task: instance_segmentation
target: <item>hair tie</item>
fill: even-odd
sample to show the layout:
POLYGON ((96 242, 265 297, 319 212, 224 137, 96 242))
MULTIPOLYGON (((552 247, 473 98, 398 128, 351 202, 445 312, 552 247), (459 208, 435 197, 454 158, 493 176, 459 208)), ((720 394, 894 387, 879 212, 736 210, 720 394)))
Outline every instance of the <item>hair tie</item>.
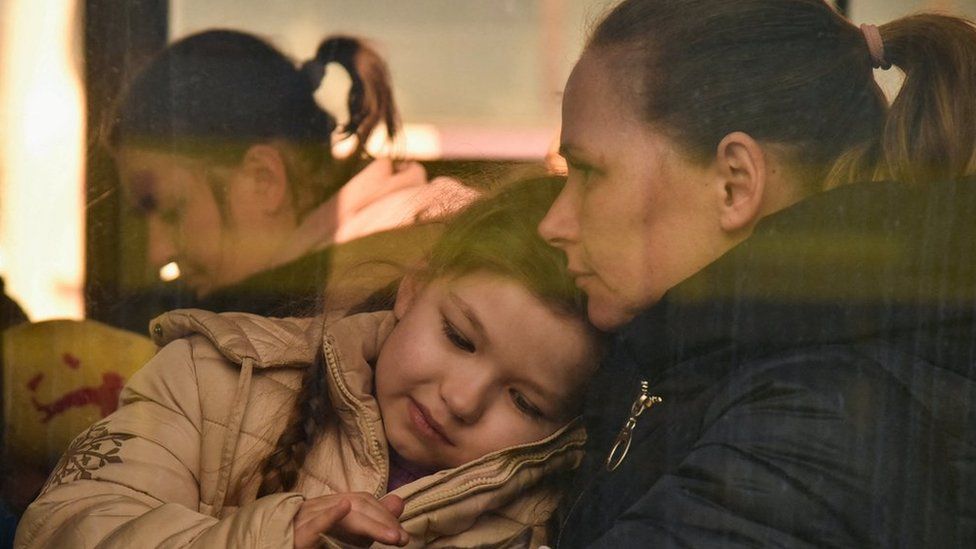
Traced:
POLYGON ((307 79, 313 91, 319 88, 326 72, 325 64, 322 63, 316 59, 310 59, 303 64, 301 68, 301 72, 307 79))
POLYGON ((879 68, 883 70, 887 70, 891 67, 891 63, 886 59, 884 45, 879 29, 875 25, 867 24, 861 24, 860 28, 867 44, 871 59, 873 68, 879 68))

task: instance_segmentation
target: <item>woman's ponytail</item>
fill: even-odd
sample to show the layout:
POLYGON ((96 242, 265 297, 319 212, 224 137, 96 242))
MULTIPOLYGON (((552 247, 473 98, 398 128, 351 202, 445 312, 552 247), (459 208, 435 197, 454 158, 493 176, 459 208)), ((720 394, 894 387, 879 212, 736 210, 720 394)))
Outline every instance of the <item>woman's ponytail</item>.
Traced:
POLYGON ((904 83, 891 105, 885 121, 881 144, 881 157, 888 177, 908 183, 922 183, 935 180, 952 180, 976 173, 976 27, 963 19, 935 14, 919 14, 900 19, 879 27, 887 60, 905 73, 904 83))
POLYGON ((347 36, 330 36, 321 43, 313 60, 305 64, 304 71, 320 71, 311 78, 318 76, 318 82, 325 73, 325 67, 332 62, 340 64, 349 74, 351 81, 351 87, 348 97, 349 121, 339 130, 347 136, 355 135, 358 139, 357 152, 362 153, 368 137, 381 122, 385 125, 388 138, 392 140, 398 132, 400 123, 392 91, 390 74, 387 65, 377 52, 360 39, 347 36))

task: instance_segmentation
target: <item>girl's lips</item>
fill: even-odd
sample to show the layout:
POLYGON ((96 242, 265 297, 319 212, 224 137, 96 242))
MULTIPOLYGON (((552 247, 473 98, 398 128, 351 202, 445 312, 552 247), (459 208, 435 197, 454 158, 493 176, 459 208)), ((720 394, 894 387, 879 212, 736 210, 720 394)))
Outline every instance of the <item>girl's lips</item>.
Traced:
POLYGON ((453 443, 445 434, 442 427, 432 418, 427 410, 422 405, 411 398, 408 403, 409 415, 412 423, 418 432, 426 438, 438 442, 453 446, 453 443))

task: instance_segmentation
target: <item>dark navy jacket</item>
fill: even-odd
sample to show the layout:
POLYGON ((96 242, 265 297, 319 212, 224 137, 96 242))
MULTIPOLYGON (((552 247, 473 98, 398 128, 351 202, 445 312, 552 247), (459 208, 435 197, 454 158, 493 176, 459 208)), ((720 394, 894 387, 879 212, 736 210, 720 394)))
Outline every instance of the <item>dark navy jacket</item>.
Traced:
POLYGON ((587 397, 585 417, 590 434, 589 452, 578 477, 576 494, 565 502, 560 518, 557 547, 701 547, 724 546, 824 547, 976 547, 976 271, 976 179, 916 189, 888 182, 854 185, 818 195, 763 220, 749 239, 679 286, 621 330, 587 397), (628 454, 615 471, 605 469, 607 454, 640 391, 642 379, 662 402, 639 415, 628 454))

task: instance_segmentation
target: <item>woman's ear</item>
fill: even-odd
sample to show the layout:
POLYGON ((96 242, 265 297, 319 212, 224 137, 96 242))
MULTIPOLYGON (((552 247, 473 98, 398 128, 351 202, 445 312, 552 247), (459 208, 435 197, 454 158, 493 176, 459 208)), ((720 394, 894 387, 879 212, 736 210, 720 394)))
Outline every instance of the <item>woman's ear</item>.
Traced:
POLYGON ((394 306, 394 315, 398 321, 402 319, 413 305, 414 302, 425 286, 417 274, 409 273, 401 279, 396 296, 394 306))
POLYGON ((241 163, 241 167, 249 183, 249 194, 263 212, 270 214, 280 213, 283 209, 292 207, 287 170, 281 153, 275 146, 264 144, 257 144, 248 148, 241 163))
POLYGON ((732 132, 723 138, 716 149, 716 164, 721 182, 720 222, 722 230, 729 234, 750 228, 760 219, 766 191, 768 176, 765 152, 758 142, 744 132, 732 132))

